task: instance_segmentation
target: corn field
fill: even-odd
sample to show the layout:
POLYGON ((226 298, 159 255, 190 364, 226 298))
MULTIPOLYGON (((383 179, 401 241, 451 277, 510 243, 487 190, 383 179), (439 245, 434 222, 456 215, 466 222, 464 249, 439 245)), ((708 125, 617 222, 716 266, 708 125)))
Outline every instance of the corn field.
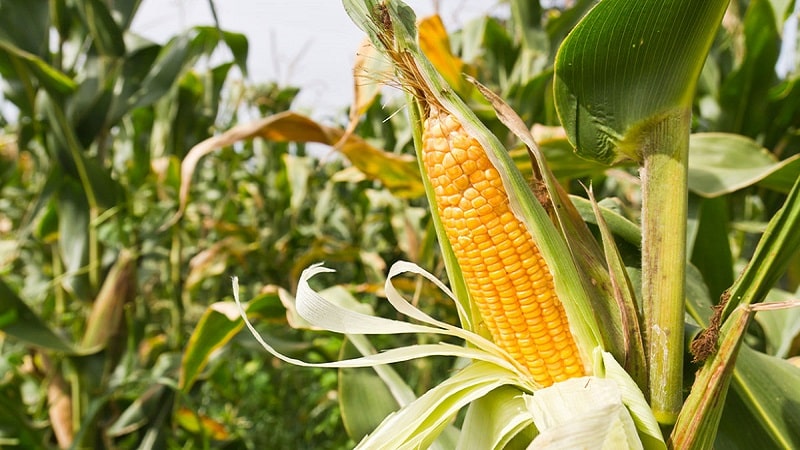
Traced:
POLYGON ((193 26, 160 45, 130 31, 141 2, 134 0, 0 0, 0 427, 0 448, 551 449, 800 449, 800 58, 796 2, 763 0, 501 1, 508 14, 485 15, 448 30, 439 15, 421 17, 400 0, 343 0, 341 7, 364 34, 353 71, 354 102, 327 124, 293 107, 300 88, 248 77, 249 37, 217 26, 193 26), (330 149, 324 158, 307 150, 310 144, 330 149))

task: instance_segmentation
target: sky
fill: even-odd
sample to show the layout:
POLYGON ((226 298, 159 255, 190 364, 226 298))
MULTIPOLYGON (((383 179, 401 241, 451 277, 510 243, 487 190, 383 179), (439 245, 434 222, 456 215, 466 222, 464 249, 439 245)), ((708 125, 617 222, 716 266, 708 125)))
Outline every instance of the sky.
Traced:
MULTIPOLYGON (((311 112, 316 116, 333 115, 347 107, 352 99, 352 69, 357 49, 364 36, 346 14, 340 0, 216 0, 215 4, 221 27, 226 30, 242 33, 247 36, 250 46, 248 62, 249 77, 254 83, 275 81, 282 85, 294 85, 302 88, 294 107, 311 112)), ((208 0, 144 0, 132 26, 134 31, 161 43, 183 30, 195 25, 209 25, 213 23, 208 0)), ((420 17, 434 13, 438 2, 440 13, 447 27, 452 29, 479 15, 500 10, 496 0, 406 0, 420 17)))

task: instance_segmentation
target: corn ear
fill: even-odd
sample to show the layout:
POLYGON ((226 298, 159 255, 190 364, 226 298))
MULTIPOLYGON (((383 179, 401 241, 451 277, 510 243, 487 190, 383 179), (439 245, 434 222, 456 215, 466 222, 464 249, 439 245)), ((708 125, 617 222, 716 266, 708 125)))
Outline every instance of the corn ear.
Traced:
POLYGON ((550 271, 525 225, 510 209, 508 195, 498 172, 479 143, 467 133, 455 117, 432 107, 423 129, 423 162, 431 182, 443 227, 460 267, 471 296, 485 325, 496 343, 530 371, 535 381, 543 386, 585 373, 563 306, 556 295, 550 271))
MULTIPOLYGON (((424 125, 415 131, 415 142, 428 197, 434 212, 433 217, 444 255, 450 281, 459 300, 468 299, 463 309, 462 326, 482 334, 488 334, 518 362, 527 368, 540 386, 551 384, 555 380, 591 373, 591 352, 602 343, 586 287, 582 284, 563 237, 557 230, 543 207, 536 199, 504 147, 444 81, 417 47, 413 12, 403 3, 369 0, 362 2, 345 2, 348 12, 395 64, 400 84, 407 92, 414 107, 410 108, 413 121, 424 125), (458 207, 447 213, 448 203, 476 193, 482 194, 473 198, 482 211, 494 210, 495 219, 516 224, 514 248, 524 241, 529 242, 522 258, 545 270, 530 270, 542 276, 524 274, 529 279, 518 287, 512 283, 517 274, 494 284, 477 278, 488 273, 489 268, 515 272, 513 263, 490 259, 491 255, 470 254, 470 249, 459 245, 459 241, 471 240, 476 246, 497 247, 491 240, 494 231, 484 230, 472 235, 465 234, 478 226, 473 217, 467 224, 465 217, 460 230, 447 214, 458 214, 458 207), (491 171, 490 183, 462 194, 452 191, 467 187, 464 181, 448 184, 449 177, 456 179, 463 168, 438 168, 431 155, 431 164, 425 163, 428 143, 450 151, 432 152, 444 159, 455 159, 459 149, 482 149, 481 168, 474 176, 491 171), (436 138, 430 126, 443 119, 451 124, 467 147, 436 138), (537 298, 550 290, 551 304, 544 303, 546 313, 530 312, 530 319, 521 313, 524 303, 519 302, 520 297, 537 298), (542 324, 548 322, 546 335, 540 335, 542 324), (538 294, 528 293, 525 286, 534 286, 538 294), (483 274, 476 273, 472 268, 482 266, 483 274), (502 297, 506 302, 510 315, 505 312, 502 297), (541 351, 537 349, 537 337, 543 346, 541 351), (437 172, 450 169, 450 174, 437 172), (539 314, 545 319, 537 323, 539 314)), ((467 169, 471 171, 472 163, 467 161, 467 169)))

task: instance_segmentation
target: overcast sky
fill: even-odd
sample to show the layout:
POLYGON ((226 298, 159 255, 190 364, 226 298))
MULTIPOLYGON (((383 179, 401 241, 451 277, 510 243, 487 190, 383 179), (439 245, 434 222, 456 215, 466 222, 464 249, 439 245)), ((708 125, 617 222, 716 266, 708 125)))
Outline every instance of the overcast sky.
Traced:
MULTIPOLYGON (((346 107, 352 99, 352 68, 357 48, 364 35, 352 22, 345 12, 340 0, 216 0, 215 4, 222 29, 243 33, 247 36, 250 46, 248 66, 251 80, 258 82, 276 81, 284 85, 302 86, 301 94, 296 103, 297 107, 313 111, 315 116, 330 114, 346 107)), ((144 0, 132 27, 135 31, 162 43, 182 30, 198 24, 213 24, 207 0, 144 0)), ((437 2, 447 27, 457 27, 474 17, 499 8, 495 0, 407 0, 419 17, 431 14, 437 2)))

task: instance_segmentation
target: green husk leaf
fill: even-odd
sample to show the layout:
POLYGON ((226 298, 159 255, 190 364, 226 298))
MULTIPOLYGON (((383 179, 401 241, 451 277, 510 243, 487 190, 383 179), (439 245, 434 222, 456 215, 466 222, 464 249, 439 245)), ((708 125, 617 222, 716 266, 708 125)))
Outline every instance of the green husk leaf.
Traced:
POLYGON ((534 421, 527 408, 521 391, 511 386, 501 386, 482 397, 473 401, 469 408, 462 427, 458 447, 463 449, 474 448, 497 450, 507 449, 509 442, 517 438, 521 441, 531 442, 536 433, 535 427, 530 427, 534 421))
POLYGON ((602 251, 564 189, 551 171, 539 146, 523 121, 502 99, 476 80, 468 78, 489 101, 503 124, 507 126, 527 147, 534 164, 534 183, 540 183, 546 190, 546 194, 539 192, 538 197, 545 196, 550 204, 546 207, 555 218, 555 223, 559 227, 572 256, 572 264, 579 269, 577 273, 587 290, 592 292, 595 300, 592 304, 597 317, 605 326, 599 329, 607 349, 624 361, 630 362, 634 372, 638 372, 637 377, 644 381, 644 355, 642 346, 629 345, 633 341, 628 333, 639 328, 630 321, 638 322, 635 306, 631 302, 627 308, 620 307, 623 300, 610 274, 602 251), (635 313, 626 315, 621 312, 626 311, 635 313))
POLYGON ((607 264, 617 308, 621 316, 620 320, 623 327, 622 334, 624 341, 624 354, 626 358, 623 362, 628 374, 635 380, 640 389, 647 389, 647 371, 644 350, 644 342, 641 329, 635 290, 627 273, 624 263, 614 240, 612 233, 604 219, 599 206, 595 200, 593 193, 590 188, 589 195, 595 217, 600 230, 607 264))
POLYGON ((391 415, 372 433, 359 443, 357 448, 366 449, 410 449, 427 448, 461 408, 502 386, 519 384, 520 380, 516 374, 495 365, 482 362, 476 362, 469 365, 438 386, 428 391, 417 400, 391 415))
POLYGON ((123 318, 124 309, 127 303, 132 302, 136 293, 136 256, 129 250, 123 249, 106 277, 100 290, 93 304, 91 312, 86 322, 86 327, 81 344, 84 349, 98 351, 105 348, 114 335, 120 332, 120 328, 123 318))
POLYGON ((599 349, 595 351, 596 365, 602 364, 602 368, 598 367, 595 371, 600 375, 615 382, 620 392, 622 401, 630 413, 642 444, 647 450, 660 450, 666 447, 659 425, 642 391, 633 379, 610 353, 606 352, 600 353, 599 349))

